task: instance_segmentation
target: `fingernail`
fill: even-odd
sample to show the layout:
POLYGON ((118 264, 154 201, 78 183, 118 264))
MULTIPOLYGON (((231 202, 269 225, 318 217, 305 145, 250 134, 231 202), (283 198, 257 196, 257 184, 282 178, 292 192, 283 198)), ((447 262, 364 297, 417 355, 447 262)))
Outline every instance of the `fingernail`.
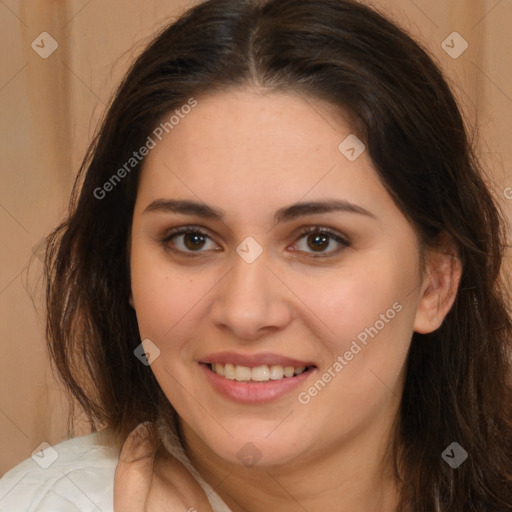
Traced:
POLYGON ((144 457, 153 452, 154 448, 154 428, 152 423, 148 421, 140 424, 130 433, 125 442, 126 451, 130 454, 130 459, 135 460, 139 458, 144 457))

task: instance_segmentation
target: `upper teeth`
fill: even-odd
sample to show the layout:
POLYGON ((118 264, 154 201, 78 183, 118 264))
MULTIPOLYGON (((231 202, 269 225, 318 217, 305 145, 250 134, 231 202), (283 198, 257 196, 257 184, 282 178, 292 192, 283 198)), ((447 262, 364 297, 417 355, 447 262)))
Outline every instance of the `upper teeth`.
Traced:
POLYGON ((223 364, 215 363, 211 365, 214 372, 230 380, 245 381, 261 381, 276 380, 301 374, 306 370, 306 366, 296 367, 288 366, 284 367, 280 365, 265 365, 251 368, 251 367, 228 364, 223 364))

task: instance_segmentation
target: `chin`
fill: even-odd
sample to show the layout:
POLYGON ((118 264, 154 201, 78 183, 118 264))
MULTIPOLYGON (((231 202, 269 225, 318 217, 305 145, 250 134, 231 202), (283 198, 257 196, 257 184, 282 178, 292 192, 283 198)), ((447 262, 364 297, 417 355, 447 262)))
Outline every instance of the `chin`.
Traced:
POLYGON ((281 431, 277 428, 278 422, 273 425, 274 432, 265 424, 264 428, 257 428, 253 425, 245 428, 241 424, 236 430, 232 431, 233 437, 224 434, 221 439, 211 439, 207 436, 202 438, 203 442, 219 457, 232 464, 250 467, 269 468, 289 464, 298 458, 305 451, 306 445, 304 437, 299 431, 290 432, 285 429, 281 431))

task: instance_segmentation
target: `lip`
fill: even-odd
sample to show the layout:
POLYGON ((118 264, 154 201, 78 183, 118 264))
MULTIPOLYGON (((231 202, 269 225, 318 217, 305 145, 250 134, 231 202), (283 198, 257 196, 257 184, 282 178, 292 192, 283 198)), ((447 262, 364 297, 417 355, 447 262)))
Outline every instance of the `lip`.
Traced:
POLYGON ((270 353, 248 354, 244 354, 232 352, 218 352, 207 356, 200 361, 200 363, 207 364, 211 364, 216 363, 225 365, 229 363, 241 366, 255 367, 265 365, 276 365, 297 367, 306 366, 316 366, 314 362, 310 361, 302 361, 278 354, 270 353))
POLYGON ((271 402, 287 395, 304 383, 304 381, 317 371, 317 367, 310 367, 304 372, 299 375, 292 377, 287 377, 277 380, 271 380, 267 382, 247 382, 231 380, 217 374, 211 370, 209 364, 204 363, 200 363, 200 367, 211 386, 221 395, 233 401, 244 404, 263 404, 271 402))

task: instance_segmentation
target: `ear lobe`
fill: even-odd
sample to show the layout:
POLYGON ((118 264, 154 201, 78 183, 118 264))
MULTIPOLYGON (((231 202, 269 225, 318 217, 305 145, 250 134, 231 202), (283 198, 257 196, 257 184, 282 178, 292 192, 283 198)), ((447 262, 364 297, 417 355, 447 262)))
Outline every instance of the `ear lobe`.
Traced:
POLYGON ((133 297, 132 293, 130 291, 129 300, 129 304, 130 304, 132 308, 134 308, 134 304, 133 297))
POLYGON ((444 319, 452 307, 456 297, 462 273, 462 263, 455 250, 452 243, 445 242, 447 237, 443 237, 445 243, 438 249, 433 249, 428 255, 425 276, 422 285, 423 289, 414 324, 414 331, 423 334, 431 333, 440 327, 444 319))

